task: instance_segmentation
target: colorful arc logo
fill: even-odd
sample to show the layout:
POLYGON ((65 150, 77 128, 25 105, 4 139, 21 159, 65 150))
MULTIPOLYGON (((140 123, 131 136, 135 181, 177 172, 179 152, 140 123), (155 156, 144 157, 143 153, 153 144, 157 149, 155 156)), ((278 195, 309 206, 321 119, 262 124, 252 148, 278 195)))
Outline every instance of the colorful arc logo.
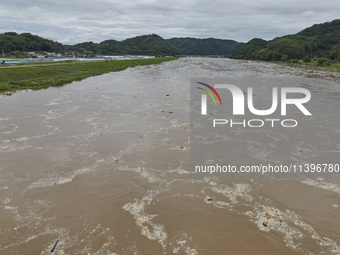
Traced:
MULTIPOLYGON (((222 102, 220 97, 216 90, 211 86, 205 83, 201 82, 197 82, 197 83, 205 86, 211 90, 217 97, 218 98, 221 105, 222 107, 222 102)), ((216 101, 214 97, 210 91, 206 89, 199 87, 197 87, 197 88, 202 90, 206 92, 213 100, 215 104, 216 105, 217 105, 216 101)))

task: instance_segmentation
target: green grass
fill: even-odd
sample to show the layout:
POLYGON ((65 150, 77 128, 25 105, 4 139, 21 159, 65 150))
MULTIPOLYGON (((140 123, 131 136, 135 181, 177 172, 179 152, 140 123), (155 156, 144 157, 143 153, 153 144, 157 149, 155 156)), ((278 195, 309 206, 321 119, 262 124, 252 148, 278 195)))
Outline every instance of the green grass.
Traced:
POLYGON ((332 60, 327 61, 325 64, 319 65, 318 64, 316 60, 313 60, 309 62, 305 62, 301 60, 300 59, 299 63, 304 65, 320 67, 331 68, 339 69, 340 67, 340 62, 334 61, 330 61, 332 60))
POLYGON ((47 88, 53 86, 58 86, 73 82, 74 81, 78 81, 91 76, 101 75, 105 73, 124 70, 129 67, 134 67, 140 65, 147 65, 154 64, 177 59, 174 57, 164 57, 160 58, 143 59, 121 60, 100 61, 86 62, 59 62, 55 63, 31 64, 12 66, 0 66, 0 93, 2 93, 19 90, 24 90, 28 89, 33 90, 37 90, 47 88))
POLYGON ((318 65, 317 59, 313 59, 309 62, 305 62, 302 60, 298 60, 298 62, 297 63, 293 63, 284 61, 273 61, 273 62, 285 65, 288 65, 296 67, 311 69, 315 70, 320 69, 320 70, 324 70, 332 72, 340 72, 340 62, 327 59, 328 60, 324 63, 320 65, 318 65))

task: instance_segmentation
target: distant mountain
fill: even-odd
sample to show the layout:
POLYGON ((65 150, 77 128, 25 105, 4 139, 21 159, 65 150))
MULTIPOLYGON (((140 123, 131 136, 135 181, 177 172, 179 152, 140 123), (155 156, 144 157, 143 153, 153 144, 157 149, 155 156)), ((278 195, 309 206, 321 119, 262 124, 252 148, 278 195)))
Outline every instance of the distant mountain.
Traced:
POLYGON ((328 46, 336 44, 340 42, 340 19, 337 19, 330 22, 328 22, 320 24, 316 24, 310 27, 305 29, 298 33, 297 34, 297 35, 316 38, 321 41, 328 46))
POLYGON ((270 61, 285 61, 295 59, 302 59, 306 57, 312 58, 315 57, 326 57, 339 60, 340 54, 340 20, 339 19, 321 24, 317 24, 303 30, 296 34, 279 37, 269 41, 266 41, 262 39, 253 39, 239 48, 231 54, 231 58, 242 59, 252 59, 270 61))
POLYGON ((85 42, 74 45, 64 45, 58 42, 42 38, 38 36, 27 33, 18 34, 14 32, 7 32, 0 35, 0 55, 2 51, 6 53, 18 51, 22 52, 37 51, 43 51, 61 53, 72 51, 80 53, 89 53, 105 55, 123 55, 127 54, 140 55, 177 55, 181 53, 174 45, 161 37, 155 34, 139 36, 122 41, 108 40, 99 43, 89 42, 85 42))
POLYGON ((201 39, 186 37, 184 38, 172 38, 167 40, 177 47, 183 55, 220 55, 224 56, 229 55, 242 45, 244 43, 239 43, 235 41, 231 40, 216 39, 214 38, 201 39))
POLYGON ((265 40, 258 38, 254 38, 247 43, 238 48, 238 49, 231 54, 231 57, 235 58, 244 59, 256 59, 258 52, 266 48, 268 44, 269 43, 265 40))
POLYGON ((59 52, 64 52, 63 44, 39 37, 40 36, 29 34, 31 33, 26 33, 18 34, 14 32, 8 32, 0 34, 0 55, 2 51, 6 52, 19 51, 36 51, 59 52))
POLYGON ((89 51, 103 55, 119 55, 123 54, 146 55, 177 55, 181 52, 172 44, 161 37, 155 34, 149 35, 144 35, 131 38, 121 41, 111 40, 106 40, 100 43, 86 42, 70 46, 70 45, 65 46, 65 49, 69 51, 75 51, 80 52, 89 51))
POLYGON ((112 40, 106 40, 99 43, 95 43, 91 41, 79 43, 74 45, 64 45, 58 42, 42 38, 38 36, 27 33, 18 34, 14 32, 0 33, 0 55, 3 49, 4 53, 15 52, 19 53, 33 51, 43 51, 59 53, 75 52, 81 55, 87 55, 89 56, 98 54, 103 55, 124 55, 128 54, 139 55, 218 55, 228 56, 243 44, 232 40, 226 40, 211 38, 204 39, 188 38, 174 38, 166 40, 156 34, 144 35, 126 39, 122 41, 112 40))
POLYGON ((161 37, 155 34, 151 34, 153 35, 145 35, 127 39, 123 41, 122 42, 122 48, 123 52, 125 52, 129 54, 157 54, 176 55, 180 54, 180 53, 179 49, 169 42, 161 37))

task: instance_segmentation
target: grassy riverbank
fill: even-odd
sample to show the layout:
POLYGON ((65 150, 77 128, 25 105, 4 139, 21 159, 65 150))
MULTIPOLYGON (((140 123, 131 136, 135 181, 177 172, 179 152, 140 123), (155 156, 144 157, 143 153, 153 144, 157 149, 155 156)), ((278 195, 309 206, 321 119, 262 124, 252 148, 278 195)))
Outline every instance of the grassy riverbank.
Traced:
POLYGON ((327 73, 331 77, 339 76, 340 74, 340 63, 338 62, 330 62, 326 63, 318 64, 316 60, 313 60, 309 62, 305 62, 302 60, 300 60, 294 63, 290 62, 276 61, 274 62, 285 66, 289 66, 302 69, 308 71, 308 72, 312 72, 316 74, 316 72, 324 74, 323 75, 323 76, 327 73))
POLYGON ((300 60, 296 62, 296 63, 309 66, 321 67, 328 68, 340 69, 340 62, 324 58, 320 58, 322 59, 312 59, 308 61, 300 60))
POLYGON ((58 86, 80 80, 92 76, 100 75, 105 73, 124 70, 129 67, 134 67, 140 65, 147 65, 154 64, 177 59, 174 57, 164 57, 160 58, 144 59, 120 60, 101 61, 85 62, 66 62, 30 64, 11 66, 0 66, 0 93, 26 89, 37 90, 54 86, 58 86))

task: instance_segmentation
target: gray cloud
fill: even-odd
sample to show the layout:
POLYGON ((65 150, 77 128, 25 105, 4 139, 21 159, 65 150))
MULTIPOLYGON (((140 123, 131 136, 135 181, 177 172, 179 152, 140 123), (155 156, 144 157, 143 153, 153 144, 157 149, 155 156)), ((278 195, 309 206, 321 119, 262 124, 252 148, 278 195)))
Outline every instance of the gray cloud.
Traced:
POLYGON ((0 32, 14 31, 19 32, 29 32, 47 38, 70 44, 86 41, 98 42, 107 39, 121 40, 126 38, 144 34, 156 33, 165 38, 188 36, 202 38, 213 37, 227 39, 232 39, 245 42, 252 38, 257 37, 268 39, 287 34, 295 33, 308 26, 339 18, 340 1, 336 0, 317 1, 313 0, 287 0, 283 1, 267 0, 240 0, 236 1, 226 0, 205 1, 201 0, 128 0, 124 1, 110 0, 87 1, 81 0, 60 0, 55 2, 48 0, 2 0, 0 12, 0 32))

